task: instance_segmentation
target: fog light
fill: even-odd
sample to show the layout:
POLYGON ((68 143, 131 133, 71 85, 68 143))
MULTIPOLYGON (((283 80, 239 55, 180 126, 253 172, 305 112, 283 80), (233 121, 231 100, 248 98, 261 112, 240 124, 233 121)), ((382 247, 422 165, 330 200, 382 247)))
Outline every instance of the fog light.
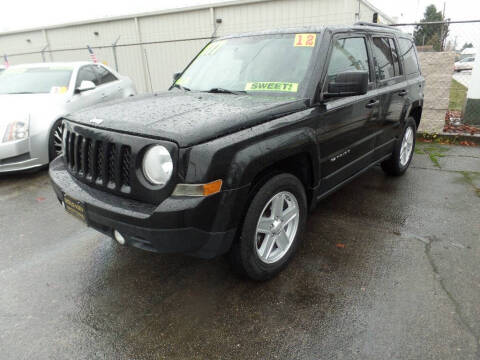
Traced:
POLYGON ((115 239, 119 244, 124 245, 125 245, 126 241, 123 235, 122 235, 116 230, 114 230, 113 234, 115 239))

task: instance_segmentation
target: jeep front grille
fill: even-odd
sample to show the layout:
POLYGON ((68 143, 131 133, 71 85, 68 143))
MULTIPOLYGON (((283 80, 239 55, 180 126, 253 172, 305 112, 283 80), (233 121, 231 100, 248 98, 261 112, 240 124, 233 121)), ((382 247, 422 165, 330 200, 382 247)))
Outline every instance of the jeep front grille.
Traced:
POLYGON ((86 137, 68 130, 65 139, 65 159, 71 173, 76 177, 87 182, 94 182, 96 185, 129 194, 131 191, 130 167, 132 163, 131 158, 131 150, 130 146, 111 142, 102 141, 86 137))

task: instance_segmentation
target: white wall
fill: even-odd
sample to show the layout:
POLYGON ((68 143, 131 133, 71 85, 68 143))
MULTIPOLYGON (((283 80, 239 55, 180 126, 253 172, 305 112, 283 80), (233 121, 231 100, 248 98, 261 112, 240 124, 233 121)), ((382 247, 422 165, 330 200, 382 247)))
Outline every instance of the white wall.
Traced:
MULTIPOLYGON (((165 89, 172 83, 172 74, 182 70, 196 53, 207 43, 214 30, 214 18, 221 18, 222 22, 217 31, 217 36, 229 34, 285 27, 331 24, 345 24, 350 25, 355 22, 355 15, 358 11, 359 0, 254 0, 241 3, 225 4, 216 4, 214 8, 198 8, 131 17, 68 25, 31 31, 0 34, 0 55, 7 54, 11 64, 43 61, 40 52, 48 43, 50 52, 45 53, 46 61, 65 61, 88 60, 86 45, 92 46, 99 59, 114 67, 114 60, 112 48, 94 48, 100 46, 111 46, 119 36, 117 51, 118 67, 120 73, 130 76, 135 82, 140 92, 165 89), (161 43, 137 45, 142 42, 147 43, 157 42, 161 43), (12 55, 20 53, 24 55, 12 55)), ((371 21, 374 12, 361 1, 360 20, 371 21)))

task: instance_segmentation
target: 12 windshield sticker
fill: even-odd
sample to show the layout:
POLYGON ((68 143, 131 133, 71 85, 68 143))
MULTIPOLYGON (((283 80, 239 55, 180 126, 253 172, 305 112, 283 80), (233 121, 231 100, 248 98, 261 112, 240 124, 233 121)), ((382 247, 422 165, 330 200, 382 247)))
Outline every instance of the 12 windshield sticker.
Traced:
POLYGON ((315 46, 316 38, 316 34, 296 34, 295 36, 294 43, 294 47, 313 47, 315 46))

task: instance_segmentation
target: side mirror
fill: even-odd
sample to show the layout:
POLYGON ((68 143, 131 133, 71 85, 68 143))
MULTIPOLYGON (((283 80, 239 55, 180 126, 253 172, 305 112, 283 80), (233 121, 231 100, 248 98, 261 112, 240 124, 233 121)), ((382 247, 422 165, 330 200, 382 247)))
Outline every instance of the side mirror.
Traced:
POLYGON ((334 79, 328 82, 327 91, 324 95, 325 98, 350 96, 367 94, 368 89, 369 73, 366 71, 350 71, 337 74, 334 79))
POLYGON ((173 80, 174 82, 180 78, 181 77, 181 73, 179 72, 175 73, 173 75, 173 80))
POLYGON ((79 93, 86 91, 95 89, 96 87, 96 86, 92 81, 84 80, 83 80, 80 85, 80 86, 76 88, 76 92, 79 93))

